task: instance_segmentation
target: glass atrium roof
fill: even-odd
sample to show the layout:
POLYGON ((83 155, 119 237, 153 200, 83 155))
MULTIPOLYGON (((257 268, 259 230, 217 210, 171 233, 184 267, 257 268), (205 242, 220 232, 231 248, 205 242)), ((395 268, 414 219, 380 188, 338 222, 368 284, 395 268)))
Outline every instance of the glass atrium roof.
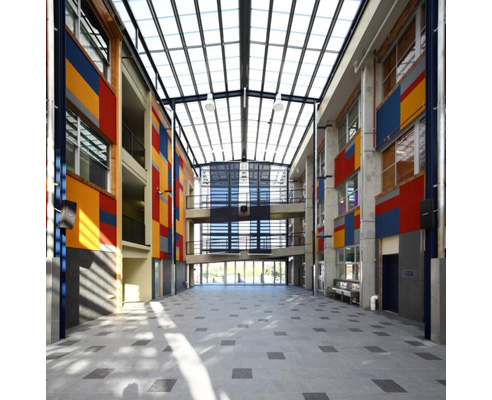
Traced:
POLYGON ((240 160, 243 155, 249 160, 290 164, 313 116, 313 103, 321 100, 331 73, 364 0, 117 0, 113 0, 134 46, 138 53, 164 104, 175 103, 177 118, 198 164, 220 161, 240 160), (283 111, 272 111, 276 93, 281 93, 284 106, 283 111), (215 98, 215 111, 207 111, 204 106, 208 92, 215 98))

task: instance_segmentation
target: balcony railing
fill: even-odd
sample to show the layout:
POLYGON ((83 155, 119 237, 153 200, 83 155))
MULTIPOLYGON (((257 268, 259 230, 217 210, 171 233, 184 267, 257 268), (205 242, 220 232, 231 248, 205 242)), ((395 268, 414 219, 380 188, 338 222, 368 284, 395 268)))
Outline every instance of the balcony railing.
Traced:
POLYGON ((211 208, 240 206, 244 205, 253 206, 257 206, 277 204, 284 204, 306 202, 303 193, 303 189, 291 190, 276 189, 263 193, 260 192, 258 196, 252 195, 251 193, 227 194, 215 194, 193 195, 187 196, 187 209, 204 209, 211 208))
POLYGON ((133 133, 127 126, 124 122, 122 125, 123 126, 122 145, 125 150, 145 169, 145 148, 141 142, 137 138, 133 133))
POLYGON ((214 254, 223 253, 229 253, 233 254, 242 251, 249 251, 250 253, 261 252, 266 252, 269 250, 304 245, 304 233, 290 233, 292 234, 267 235, 256 235, 252 234, 246 235, 235 235, 219 237, 204 237, 199 241, 191 241, 187 242, 186 250, 188 255, 214 254))
POLYGON ((145 245, 145 225, 142 223, 131 218, 127 216, 123 215, 123 229, 122 236, 124 241, 128 241, 134 243, 145 245))

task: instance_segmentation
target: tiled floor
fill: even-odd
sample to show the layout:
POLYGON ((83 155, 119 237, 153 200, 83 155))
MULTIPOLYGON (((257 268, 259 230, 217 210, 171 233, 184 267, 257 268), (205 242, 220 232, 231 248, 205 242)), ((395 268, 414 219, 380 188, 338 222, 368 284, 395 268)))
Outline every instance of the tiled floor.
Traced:
POLYGON ((445 373, 446 348, 423 339, 423 326, 388 313, 374 312, 325 297, 313 297, 311 292, 295 287, 254 286, 250 287, 198 286, 172 297, 168 296, 145 304, 127 304, 122 314, 103 317, 70 330, 66 339, 47 347, 47 399, 60 400, 83 399, 108 399, 281 400, 358 400, 393 399, 434 400, 445 399, 446 386, 445 373))

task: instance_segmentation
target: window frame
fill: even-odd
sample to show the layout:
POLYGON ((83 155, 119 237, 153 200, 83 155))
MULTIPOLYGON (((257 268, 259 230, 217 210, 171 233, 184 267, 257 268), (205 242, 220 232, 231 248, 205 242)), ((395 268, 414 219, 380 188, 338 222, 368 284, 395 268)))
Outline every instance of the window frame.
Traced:
MULTIPOLYGON (((100 48, 98 44, 91 35, 84 35, 91 43, 93 47, 100 56, 104 66, 103 71, 98 67, 97 62, 93 60, 89 53, 86 51, 93 63, 102 75, 110 82, 111 76, 111 38, 104 27, 99 18, 92 8, 90 1, 86 0, 87 3, 93 15, 98 21, 102 32, 106 37, 108 41, 107 44, 107 57, 100 48)), ((82 0, 65 0, 66 8, 71 10, 74 14, 74 30, 72 32, 80 43, 81 33, 82 25, 82 0)))
POLYGON ((76 142, 74 142, 67 134, 66 139, 67 144, 64 146, 66 147, 69 142, 74 146, 74 151, 75 155, 74 160, 74 173, 94 185, 106 191, 109 191, 111 180, 110 168, 111 162, 111 146, 109 142, 85 121, 83 119, 80 115, 67 105, 66 108, 66 113, 72 113, 76 119, 76 142), (107 165, 103 165, 102 163, 92 157, 86 150, 82 149, 81 140, 81 128, 82 122, 90 133, 95 136, 105 144, 107 149, 107 165), (81 175, 81 167, 80 163, 81 159, 80 154, 82 150, 88 157, 105 169, 105 173, 106 187, 103 187, 92 181, 88 178, 81 175))
POLYGON ((360 282, 361 272, 361 262, 360 245, 353 245, 351 246, 345 246, 342 248, 336 249, 336 272, 337 278, 335 279, 340 279, 353 281, 360 282), (354 261, 347 261, 347 250, 354 251, 354 261), (352 265, 353 271, 353 278, 347 278, 347 267, 352 265), (343 274, 340 274, 341 268, 343 268, 343 274), (342 260, 340 260, 340 255, 342 255, 342 260))
POLYGON ((360 95, 358 95, 351 104, 349 108, 342 118, 340 122, 337 127, 338 141, 338 149, 340 153, 346 145, 346 144, 350 142, 352 138, 356 136, 357 133, 360 129, 360 95), (357 127, 353 133, 354 134, 350 134, 352 125, 353 125, 349 118, 350 118, 350 114, 357 105, 357 117, 353 121, 357 123, 357 127), (344 133, 342 137, 340 137, 340 129, 344 123, 345 124, 344 133))
POLYGON ((359 186, 359 171, 357 171, 344 181, 337 189, 337 216, 340 216, 351 211, 359 206, 359 199, 358 194, 359 186), (347 183, 350 181, 354 181, 357 185, 357 188, 351 193, 352 195, 357 191, 357 203, 353 206, 349 208, 349 198, 348 187, 347 183), (346 205, 344 210, 346 211, 340 212, 340 193, 343 188, 344 195, 343 199, 344 199, 346 205))
POLYGON ((406 22, 395 37, 393 41, 386 51, 385 55, 380 63, 383 67, 382 88, 383 97, 388 96, 399 83, 418 58, 422 55, 426 47, 425 36, 426 22, 424 13, 424 20, 422 20, 422 11, 425 10, 425 1, 421 1, 415 8, 406 22), (399 74, 397 74, 397 70, 400 61, 404 60, 404 58, 398 60, 398 43, 413 22, 415 25, 415 30, 413 43, 415 54, 414 58, 410 65, 399 74), (395 50, 395 64, 388 74, 389 75, 384 76, 384 66, 386 62, 395 50), (388 91, 385 90, 385 82, 394 73, 394 77, 395 83, 388 88, 388 91))
POLYGON ((401 185, 405 181, 414 177, 425 170, 425 114, 421 114, 410 124, 406 128, 401 134, 396 137, 381 153, 383 159, 386 151, 388 151, 393 148, 394 153, 393 158, 394 159, 393 163, 384 169, 382 164, 381 173, 381 182, 382 192, 392 189, 401 185), (403 139, 412 132, 413 130, 413 158, 414 170, 412 176, 399 180, 398 176, 396 148, 397 143, 403 139), (384 174, 391 169, 393 169, 394 179, 392 186, 385 187, 384 182, 384 174), (424 152, 421 154, 421 147, 424 147, 424 152), (421 140, 421 135, 423 132, 423 140, 421 140))

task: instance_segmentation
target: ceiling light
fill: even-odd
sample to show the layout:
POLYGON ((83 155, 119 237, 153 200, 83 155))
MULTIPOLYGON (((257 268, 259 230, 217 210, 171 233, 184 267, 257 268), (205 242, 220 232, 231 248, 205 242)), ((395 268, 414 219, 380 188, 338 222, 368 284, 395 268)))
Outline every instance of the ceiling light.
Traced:
POLYGON ((281 98, 281 94, 279 92, 276 96, 275 101, 273 107, 274 111, 282 111, 284 107, 284 105, 281 98))
POLYGON ((211 93, 210 92, 207 96, 207 99, 205 103, 205 109, 208 111, 213 112, 215 109, 215 104, 211 93))

